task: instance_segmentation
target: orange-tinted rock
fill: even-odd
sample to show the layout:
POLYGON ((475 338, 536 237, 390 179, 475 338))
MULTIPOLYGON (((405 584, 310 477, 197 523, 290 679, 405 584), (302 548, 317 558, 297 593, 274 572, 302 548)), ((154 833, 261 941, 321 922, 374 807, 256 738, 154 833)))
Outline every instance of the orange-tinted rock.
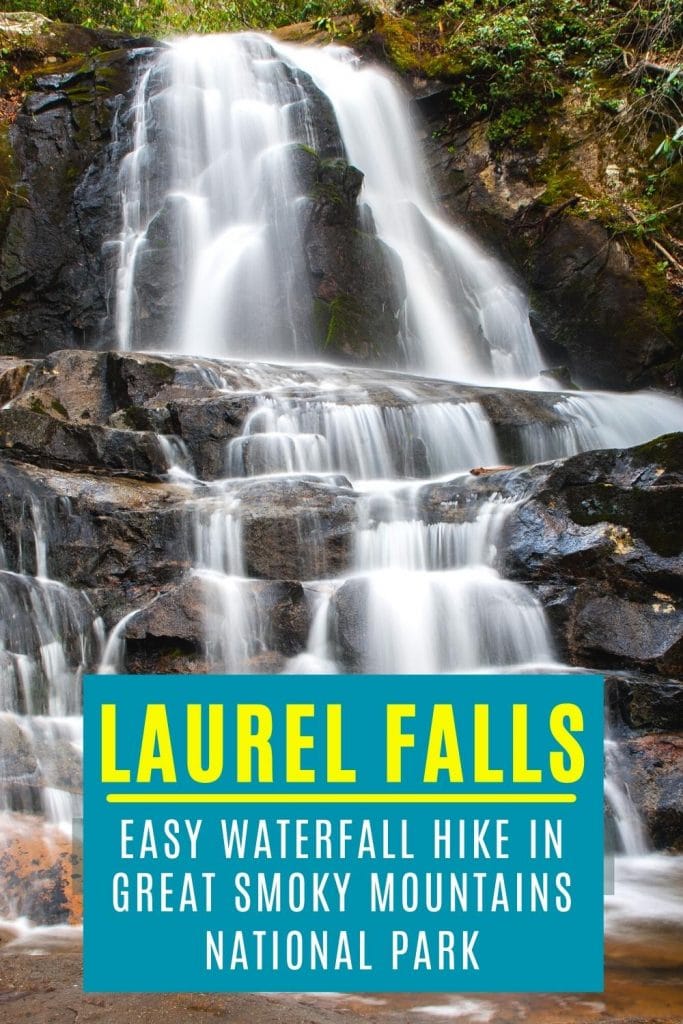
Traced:
POLYGON ((0 916, 7 919, 26 917, 36 924, 77 924, 82 919, 81 847, 58 829, 32 817, 4 816, 0 820, 0 916))

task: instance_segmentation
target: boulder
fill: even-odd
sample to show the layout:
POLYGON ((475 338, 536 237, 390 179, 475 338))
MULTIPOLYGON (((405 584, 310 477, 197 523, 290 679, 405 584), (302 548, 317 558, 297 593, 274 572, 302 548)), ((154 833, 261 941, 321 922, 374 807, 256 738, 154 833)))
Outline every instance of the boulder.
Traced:
POLYGON ((39 404, 38 398, 33 409, 17 407, 0 410, 0 450, 12 457, 40 465, 49 465, 61 468, 83 468, 95 471, 107 471, 150 479, 162 479, 169 468, 166 455, 155 433, 138 432, 65 421, 59 411, 54 415, 39 404))
POLYGON ((573 664, 619 669, 629 667, 670 677, 678 675, 683 667, 683 610, 681 583, 683 568, 683 543, 679 526, 683 486, 683 435, 677 434, 631 449, 585 453, 545 467, 536 467, 527 478, 527 498, 508 520, 502 544, 502 565, 507 576, 530 583, 546 606, 561 649, 573 664))
POLYGON ((612 728, 654 732, 670 732, 679 728, 683 720, 683 682, 635 672, 607 672, 605 676, 606 697, 612 728))
POLYGON ((333 641, 335 645, 337 658, 347 672, 362 672, 367 661, 366 653, 368 646, 368 589, 366 580, 356 577, 345 581, 332 598, 330 609, 330 617, 334 625, 333 641))
POLYGON ((351 563, 356 525, 356 495, 348 488, 313 478, 288 479, 246 482, 239 491, 241 527, 247 575, 268 579, 285 579, 308 580, 337 575, 347 569, 351 563))
POLYGON ((683 783, 683 736, 680 732, 641 736, 625 741, 624 746, 627 756, 628 783, 631 796, 639 810, 655 848, 683 852, 683 808, 680 797, 683 783))

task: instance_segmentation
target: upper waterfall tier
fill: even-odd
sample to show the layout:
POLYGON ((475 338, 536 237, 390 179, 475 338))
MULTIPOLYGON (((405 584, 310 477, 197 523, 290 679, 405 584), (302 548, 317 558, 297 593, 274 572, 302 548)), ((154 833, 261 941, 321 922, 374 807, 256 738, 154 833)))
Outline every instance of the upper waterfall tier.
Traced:
POLYGON ((349 50, 282 47, 258 35, 192 37, 172 44, 140 78, 134 105, 134 147, 122 164, 120 178, 123 219, 116 287, 117 334, 121 348, 162 348, 196 354, 301 358, 317 351, 464 380, 530 378, 543 367, 529 323, 526 300, 501 267, 464 234, 441 219, 431 197, 406 96, 386 73, 360 65, 349 50))

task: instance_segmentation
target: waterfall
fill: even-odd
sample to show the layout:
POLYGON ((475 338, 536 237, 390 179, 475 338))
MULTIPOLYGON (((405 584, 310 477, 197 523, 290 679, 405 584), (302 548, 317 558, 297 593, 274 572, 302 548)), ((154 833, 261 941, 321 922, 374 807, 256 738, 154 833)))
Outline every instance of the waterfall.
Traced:
MULTIPOLYGON (((498 497, 474 497, 475 513, 458 522, 428 522, 420 508, 418 481, 431 482, 503 462, 500 439, 487 409, 491 391, 506 381, 538 388, 543 363, 529 323, 527 299, 502 267, 461 230, 444 221, 429 188, 407 98, 392 76, 361 63, 346 47, 292 47, 255 34, 176 39, 140 77, 134 103, 134 147, 121 168, 122 219, 116 314, 121 347, 153 347, 217 358, 206 371, 207 387, 234 394, 219 358, 246 357, 256 397, 239 433, 225 444, 224 479, 191 500, 196 578, 207 591, 206 654, 212 667, 243 671, 262 646, 264 627, 258 610, 257 581, 248 577, 243 551, 239 481, 313 475, 321 480, 338 475, 362 493, 351 573, 306 581, 311 623, 307 652, 290 660, 286 670, 455 671, 552 665, 553 648, 542 608, 530 590, 501 576, 496 563, 499 536, 515 505, 498 497), (311 199, 302 169, 313 150, 316 159, 345 158, 364 173, 361 217, 395 256, 393 273, 406 284, 400 343, 411 372, 486 386, 455 400, 407 375, 388 384, 330 366, 301 365, 316 354, 303 224, 311 199), (340 616, 351 593, 363 609, 362 650, 351 657, 340 642, 340 616), (258 363, 265 357, 289 363, 279 368, 258 363)), ((510 426, 517 462, 538 462, 598 447, 631 445, 683 426, 683 403, 667 396, 558 392, 547 398, 547 415, 510 426)), ((164 442, 171 478, 193 483, 190 456, 164 442)))
MULTIPOLYGON (((507 524, 519 506, 508 495, 470 486, 469 469, 554 459, 597 448, 630 446, 683 427, 683 402, 657 393, 541 392, 543 363, 529 321, 527 300, 505 269, 438 212, 421 159, 408 99, 392 76, 360 63, 347 48, 287 47, 261 36, 247 34, 174 40, 140 75, 132 107, 133 146, 120 167, 121 220, 113 295, 119 348, 163 350, 190 356, 197 406, 235 397, 247 410, 236 427, 220 433, 219 467, 203 474, 194 447, 170 435, 157 435, 166 484, 185 496, 186 547, 194 552, 186 583, 200 594, 205 664, 210 671, 258 672, 269 649, 268 586, 298 585, 306 615, 300 645, 282 655, 284 673, 561 671, 543 607, 532 588, 503 577, 500 554, 507 524), (306 162, 345 160, 364 173, 357 232, 380 239, 396 287, 405 282, 405 301, 395 322, 405 373, 321 364, 304 227, 312 199, 304 174, 306 162), (247 547, 249 518, 263 488, 311 484, 353 496, 355 512, 348 563, 330 568, 317 548, 318 512, 306 491, 293 535, 307 553, 305 579, 272 579, 250 565, 247 547), (459 493, 448 506, 426 509, 426 493, 445 480, 459 493)), ((101 672, 126 671, 127 629, 161 597, 126 592, 126 612, 106 639, 88 596, 50 578, 51 519, 38 498, 28 504, 16 550, 0 550, 0 609, 0 668, 0 809, 32 811, 61 826, 79 812, 80 682, 83 672, 99 664, 101 672)), ((614 749, 608 746, 607 794, 622 848, 631 856, 647 849, 614 749)), ((196 434, 210 434, 214 423, 199 419, 196 434)))
POLYGON ((381 236, 401 258, 408 288, 406 342, 411 368, 437 376, 466 380, 488 378, 497 380, 533 377, 543 366, 528 318, 528 305, 524 296, 497 262, 485 254, 469 236, 442 219, 431 196, 405 97, 394 80, 379 69, 362 65, 353 52, 343 47, 297 48, 277 45, 277 52, 305 69, 332 102, 349 159, 365 173, 364 195, 381 236))
POLYGON ((458 379, 531 378, 543 367, 529 322, 527 301, 499 264, 482 252, 471 239, 442 220, 431 197, 413 135, 407 101, 392 79, 375 69, 360 67, 350 50, 335 47, 292 50, 255 35, 188 38, 174 42, 153 71, 143 73, 135 99, 134 148, 121 169, 123 219, 117 287, 117 334, 122 348, 144 348, 148 314, 138 286, 157 257, 159 244, 174 247, 173 282, 184 282, 179 310, 180 330, 173 321, 161 346, 191 353, 299 358, 313 352, 310 315, 300 309, 307 288, 300 210, 304 202, 297 168, 304 146, 323 156, 346 154, 365 175, 364 199, 370 223, 399 259, 408 289, 402 343, 413 370, 458 379))
POLYGON ((616 833, 617 851, 632 857, 642 856, 648 852, 648 842, 644 827, 637 810, 633 803, 624 780, 625 771, 618 745, 614 739, 608 738, 605 742, 605 797, 616 833))
POLYGON ((49 577, 50 541, 57 527, 46 507, 34 497, 27 507, 28 536, 20 529, 13 558, 5 550, 0 578, 0 811, 40 814, 50 830, 51 826, 70 834, 73 818, 81 815, 81 678, 84 672, 95 668, 101 655, 105 629, 87 596, 49 577))
POLYGON ((339 588, 336 599, 325 605, 327 647, 321 650, 321 623, 315 619, 309 642, 310 664, 319 672, 321 661, 334 664, 339 628, 338 616, 344 616, 344 589, 351 586, 352 600, 362 608, 363 625, 355 668, 370 673, 428 673, 494 671, 539 671, 553 663, 553 647, 542 608, 525 586, 502 579, 495 567, 498 539, 514 504, 494 497, 484 503, 473 522, 427 524, 418 518, 419 490, 406 493, 369 493, 361 508, 356 538, 355 571, 339 588))

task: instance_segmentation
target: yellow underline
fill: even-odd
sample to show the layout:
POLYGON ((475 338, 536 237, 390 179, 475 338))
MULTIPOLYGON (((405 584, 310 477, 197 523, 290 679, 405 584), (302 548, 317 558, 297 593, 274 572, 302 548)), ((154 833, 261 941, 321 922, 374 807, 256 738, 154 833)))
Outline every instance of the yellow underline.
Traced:
POLYGON ((576 795, 569 793, 490 793, 466 793, 441 794, 405 793, 198 793, 194 794, 178 793, 109 793, 106 798, 108 803, 143 804, 172 804, 183 803, 206 804, 423 804, 477 804, 481 803, 500 804, 576 803, 576 795))

